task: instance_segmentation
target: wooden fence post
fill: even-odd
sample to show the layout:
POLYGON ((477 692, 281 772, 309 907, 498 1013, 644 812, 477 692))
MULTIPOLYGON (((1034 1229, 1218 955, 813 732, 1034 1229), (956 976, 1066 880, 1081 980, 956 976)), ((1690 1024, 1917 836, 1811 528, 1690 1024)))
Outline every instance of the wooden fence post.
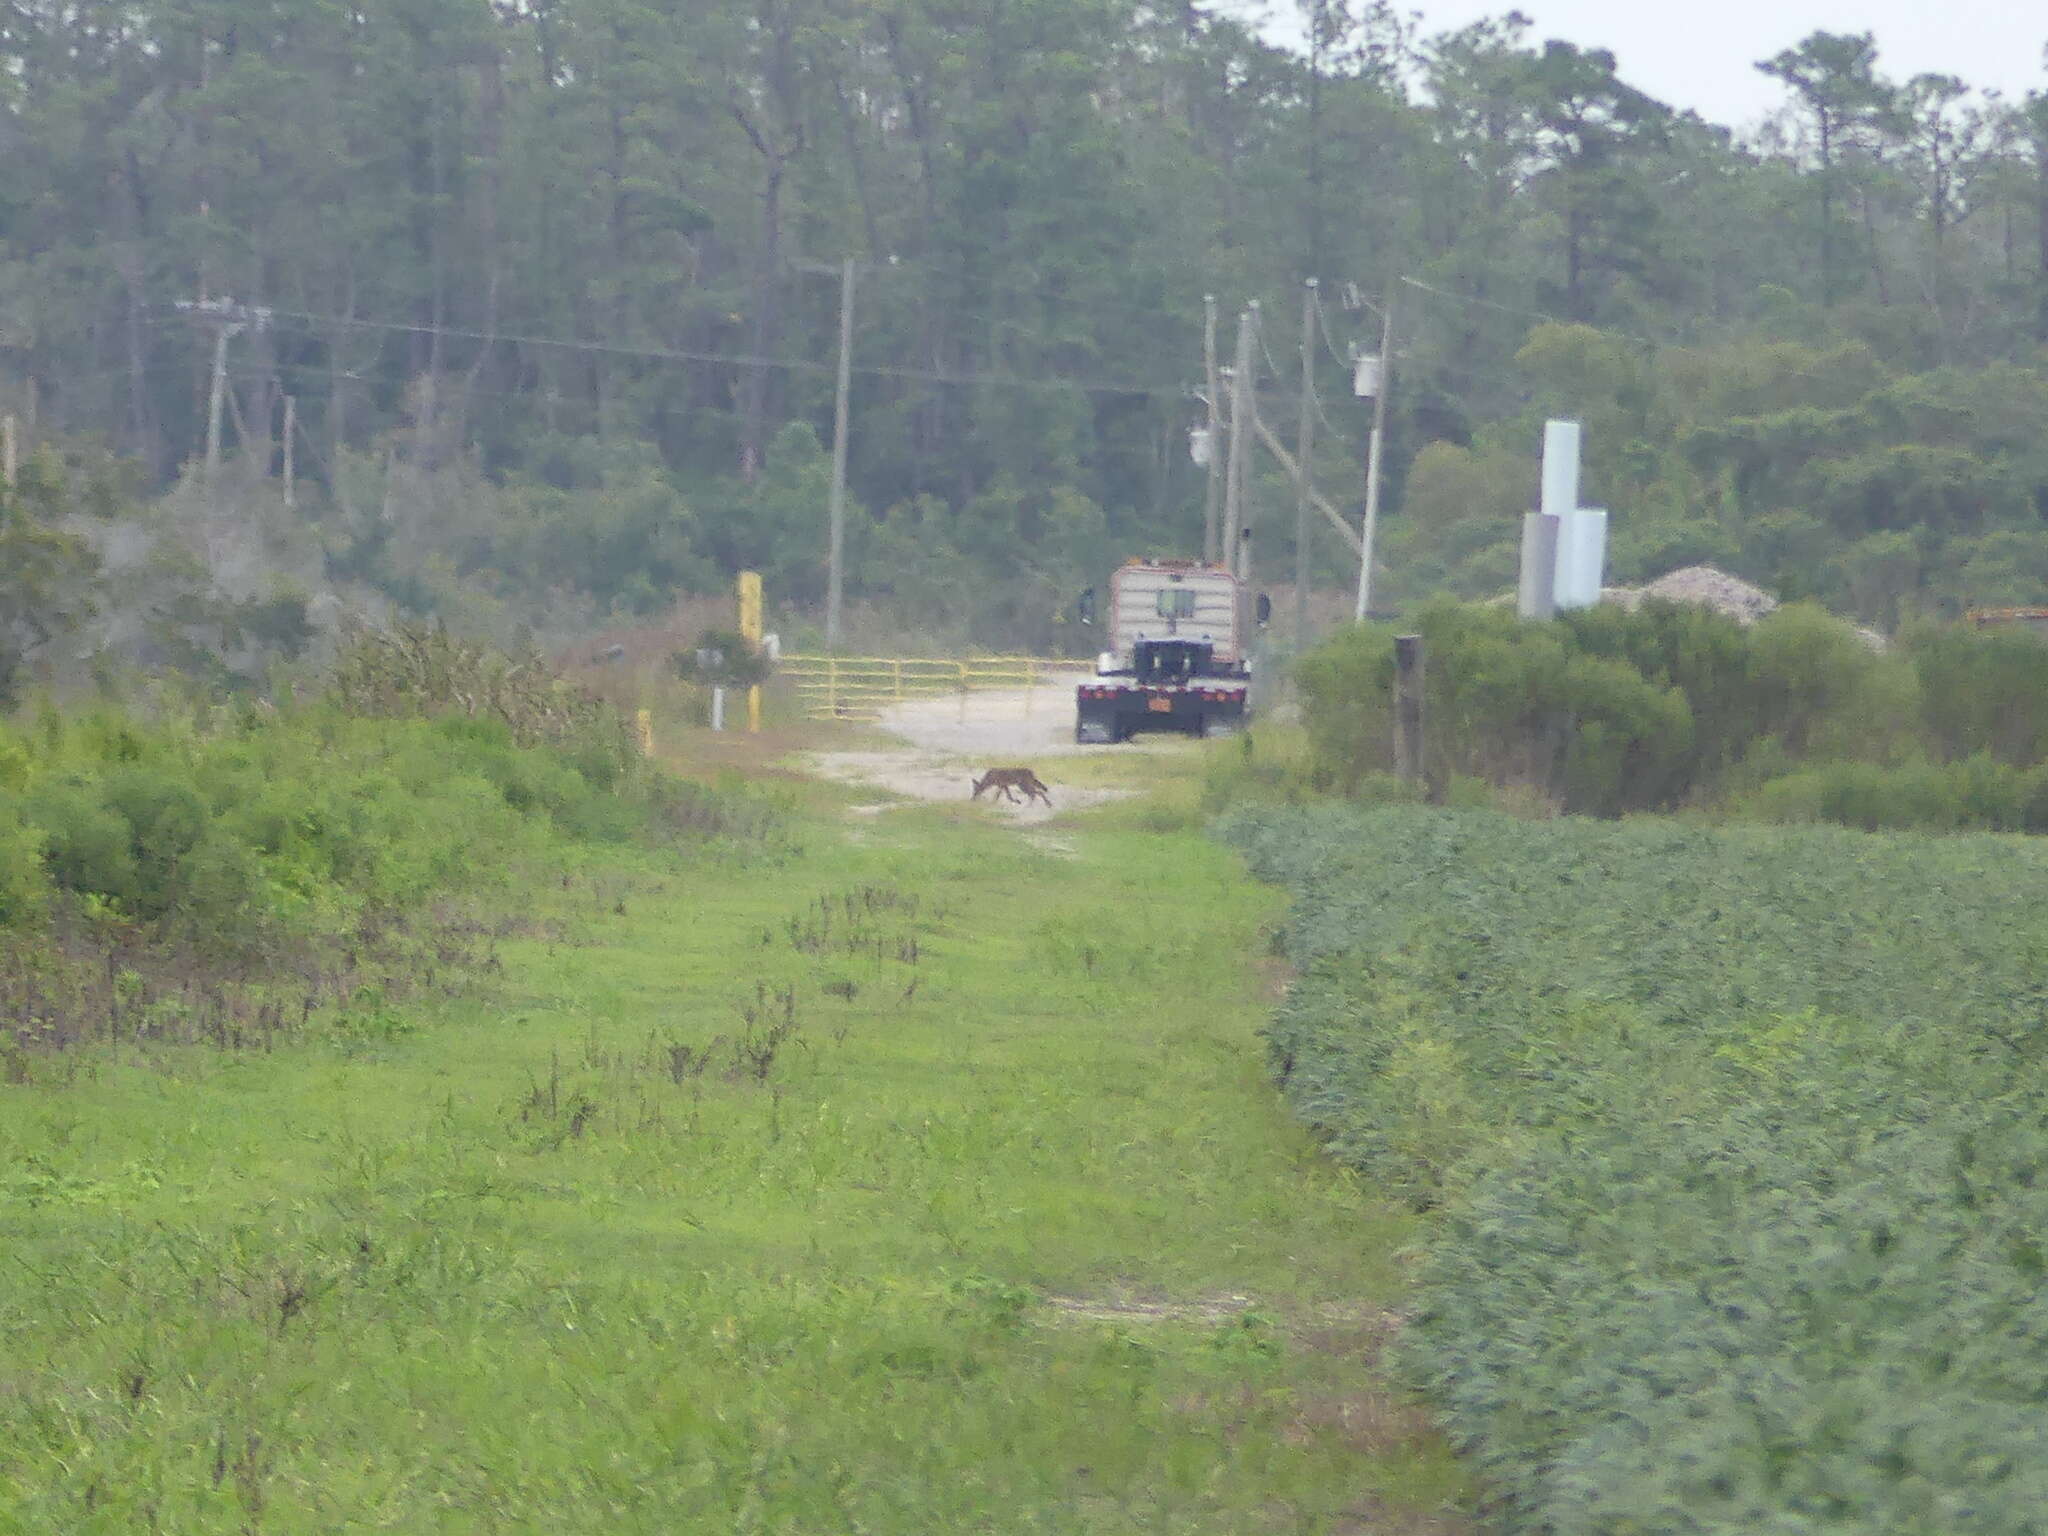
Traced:
POLYGON ((1406 635, 1395 638, 1394 753, 1397 776, 1405 783, 1420 784, 1425 781, 1424 652, 1422 636, 1406 635))

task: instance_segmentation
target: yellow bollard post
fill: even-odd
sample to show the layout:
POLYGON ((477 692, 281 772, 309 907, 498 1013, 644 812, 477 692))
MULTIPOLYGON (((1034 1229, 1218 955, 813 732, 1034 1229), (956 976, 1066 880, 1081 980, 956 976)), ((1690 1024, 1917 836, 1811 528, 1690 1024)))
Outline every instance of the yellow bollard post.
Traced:
POLYGON ((639 708, 635 717, 636 731, 639 749, 643 757, 651 758, 654 754, 654 745, 651 710, 647 708, 639 708))
MULTIPOLYGON (((740 634, 751 648, 758 650, 762 637, 762 580, 759 572, 743 571, 738 574, 737 589, 740 634)), ((761 688, 756 684, 748 689, 748 731, 758 733, 761 728, 761 688)))

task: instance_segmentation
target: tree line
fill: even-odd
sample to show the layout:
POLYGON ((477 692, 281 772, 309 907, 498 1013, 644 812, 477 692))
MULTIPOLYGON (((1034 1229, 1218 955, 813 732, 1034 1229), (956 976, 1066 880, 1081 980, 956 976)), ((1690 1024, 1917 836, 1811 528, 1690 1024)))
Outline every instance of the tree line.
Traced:
MULTIPOLYGON (((18 0, 0 9, 0 402, 43 434, 94 436, 215 515, 227 507, 295 553, 281 568, 416 609, 644 613, 752 565, 792 604, 818 600, 841 261, 855 260, 851 590, 909 624, 1041 642, 1059 597, 1126 551, 1199 548, 1204 486, 1184 436, 1201 418, 1203 295, 1265 302, 1260 384, 1273 422, 1320 413, 1318 473, 1339 502, 1359 500, 1348 352, 1377 340, 1373 304, 1400 306, 1390 461, 1390 591, 1479 590, 1500 576, 1506 517, 1526 502, 1533 415, 1556 408, 1607 420, 1588 488, 1659 537, 1622 543, 1625 562, 1702 552, 1869 614, 1964 601, 1968 561, 2004 561, 2001 591, 2031 582, 2048 469, 2034 462, 2048 329, 2048 93, 2009 103, 1945 75, 1887 76, 1871 36, 1817 33, 1757 64, 1785 87, 1783 112, 1742 136, 1638 90, 1609 51, 1540 35, 1516 12, 1431 36, 1390 5, 1300 0, 1308 45, 1284 50, 1206 4, 1113 0, 368 0, 173 0, 157 6, 18 0), (287 512, 248 488, 282 472, 288 396, 303 499, 287 512), (1300 394, 1295 308, 1314 277, 1315 401, 1300 394), (240 307, 217 407, 212 366, 225 301, 240 307), (216 414, 231 472, 192 486, 216 414)), ((1261 558, 1290 570, 1292 489, 1275 473, 1260 480, 1261 558)), ((1320 574, 1340 577, 1343 551, 1316 534, 1320 574)))

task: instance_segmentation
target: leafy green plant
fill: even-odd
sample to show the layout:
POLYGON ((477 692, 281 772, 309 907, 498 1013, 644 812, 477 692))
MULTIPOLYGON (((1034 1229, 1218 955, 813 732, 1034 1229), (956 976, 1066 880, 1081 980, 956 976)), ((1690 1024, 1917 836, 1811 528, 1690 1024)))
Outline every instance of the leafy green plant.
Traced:
MULTIPOLYGON (((2036 1406, 2048 1369, 2048 1315, 2041 1310, 2048 1127, 2040 913, 2048 899, 2048 850, 2025 838, 1869 836, 1833 828, 1703 828, 1651 821, 1523 823, 1481 812, 1322 809, 1244 811, 1224 825, 1259 872, 1295 893, 1284 942, 1300 976, 1267 1033, 1286 1094, 1337 1157, 1436 1216, 1403 1360, 1499 1492, 1502 1527, 1515 1533, 1776 1530, 2026 1532, 2047 1489, 2048 1433, 2036 1406)), ((2032 779, 1987 756, 1902 770, 1855 763, 1802 771, 1759 793, 1804 796, 1816 817, 1950 827, 2024 811, 2032 779)))

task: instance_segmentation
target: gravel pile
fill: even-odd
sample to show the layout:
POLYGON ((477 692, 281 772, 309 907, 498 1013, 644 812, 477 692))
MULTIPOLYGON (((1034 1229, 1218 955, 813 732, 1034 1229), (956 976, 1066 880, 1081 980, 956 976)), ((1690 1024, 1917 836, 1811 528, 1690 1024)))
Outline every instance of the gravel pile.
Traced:
POLYGON ((1712 566, 1700 565, 1676 569, 1639 588, 1603 588, 1603 601, 1615 602, 1631 611, 1650 598, 1707 606, 1748 626, 1779 607, 1778 599, 1763 589, 1712 566))

